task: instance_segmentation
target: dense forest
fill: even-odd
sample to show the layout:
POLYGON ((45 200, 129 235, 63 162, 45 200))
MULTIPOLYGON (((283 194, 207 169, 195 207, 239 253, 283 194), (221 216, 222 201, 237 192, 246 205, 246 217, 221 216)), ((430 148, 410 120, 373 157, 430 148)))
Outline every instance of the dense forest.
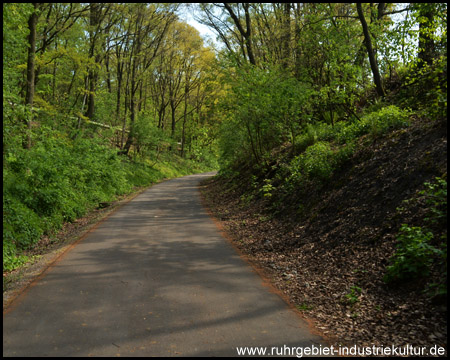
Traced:
MULTIPOLYGON (((415 138, 418 145, 433 138, 430 129, 446 136, 447 108, 447 3, 219 3, 187 4, 134 3, 3 3, 3 269, 8 273, 33 259, 28 252, 45 236, 53 236, 62 226, 123 195, 164 178, 219 168, 222 194, 235 193, 238 209, 260 204, 259 222, 287 217, 296 223, 318 221, 324 229, 330 220, 316 209, 323 195, 348 183, 359 173, 356 157, 376 158, 390 143, 406 144, 391 151, 376 168, 386 170, 415 150, 421 167, 416 174, 403 164, 395 181, 404 185, 390 206, 391 214, 418 212, 422 203, 422 218, 390 230, 397 246, 378 277, 385 285, 419 279, 431 300, 447 293, 446 172, 446 146, 433 148, 408 147, 415 138), (208 26, 217 38, 207 41, 183 18, 190 11, 199 23, 208 26), (415 129, 408 142, 402 136, 415 129)), ((349 305, 358 303, 363 287, 354 283, 345 296, 349 305)), ((291 239, 278 246, 263 241, 271 250, 299 247, 291 230, 291 239)), ((346 198, 356 194, 360 199, 370 195, 356 185, 346 198)), ((362 238, 367 237, 370 229, 360 225, 355 231, 362 238)), ((379 218, 373 228, 381 229, 384 219, 379 218)), ((300 303, 304 311, 311 304, 300 303)), ((340 213, 341 208, 326 211, 340 213)))

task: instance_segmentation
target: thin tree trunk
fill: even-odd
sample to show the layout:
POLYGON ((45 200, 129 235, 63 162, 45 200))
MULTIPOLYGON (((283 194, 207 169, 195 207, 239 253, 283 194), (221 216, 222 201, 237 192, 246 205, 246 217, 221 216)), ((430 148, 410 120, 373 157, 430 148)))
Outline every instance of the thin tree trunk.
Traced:
POLYGON ((362 9, 361 3, 356 3, 357 8, 358 16, 362 26, 365 39, 364 41, 368 54, 369 60, 375 83, 376 87, 377 93, 380 97, 385 97, 385 92, 382 83, 381 78, 372 43, 367 23, 364 16, 362 9))
POLYGON ((256 63, 253 50, 252 37, 251 21, 249 11, 249 3, 242 3, 244 9, 245 15, 246 27, 245 31, 238 17, 228 3, 224 3, 224 5, 234 22, 239 32, 242 37, 246 47, 247 53, 249 60, 252 65, 256 65, 256 63))
POLYGON ((36 40, 36 31, 38 16, 37 11, 40 5, 39 3, 33 3, 34 9, 28 20, 28 25, 30 32, 28 39, 29 41, 29 45, 27 61, 27 70, 26 89, 25 104, 30 106, 30 114, 28 119, 26 119, 27 129, 28 127, 27 140, 25 146, 27 149, 31 149, 31 141, 32 119, 32 111, 34 98, 35 88, 35 62, 36 40))
POLYGON ((139 12, 137 17, 135 29, 135 35, 133 39, 133 48, 131 52, 131 68, 130 91, 130 125, 128 137, 123 149, 124 154, 128 155, 131 146, 134 140, 134 131, 137 108, 136 103, 136 93, 138 89, 140 82, 137 78, 137 70, 140 60, 137 56, 140 54, 142 42, 141 33, 141 27, 142 23, 143 15, 139 12))
POLYGON ((120 116, 120 107, 121 95, 121 91, 123 75, 123 63, 119 63, 117 67, 117 87, 116 106, 116 124, 119 124, 120 116))
POLYGON ((97 34, 96 35, 97 28, 101 20, 101 4, 95 3, 91 3, 90 18, 90 42, 91 40, 90 49, 90 57, 93 58, 95 63, 93 68, 90 69, 88 74, 89 80, 89 88, 88 105, 85 116, 92 120, 94 115, 95 100, 95 96, 96 84, 98 76, 98 72, 96 68, 96 64, 100 63, 100 55, 96 53, 95 47, 97 34))
POLYGON ((183 120, 182 129, 181 148, 181 157, 184 157, 185 141, 185 130, 187 119, 187 103, 188 105, 187 97, 189 90, 187 83, 188 84, 187 78, 186 81, 184 99, 184 109, 183 120))
POLYGON ((170 101, 171 113, 171 119, 172 117, 171 126, 171 136, 173 137, 175 136, 176 120, 175 112, 176 110, 175 102, 173 98, 172 97, 170 101))
POLYGON ((290 46, 291 32, 290 11, 291 3, 284 3, 283 25, 282 44, 282 61, 284 69, 288 70, 290 66, 290 46))

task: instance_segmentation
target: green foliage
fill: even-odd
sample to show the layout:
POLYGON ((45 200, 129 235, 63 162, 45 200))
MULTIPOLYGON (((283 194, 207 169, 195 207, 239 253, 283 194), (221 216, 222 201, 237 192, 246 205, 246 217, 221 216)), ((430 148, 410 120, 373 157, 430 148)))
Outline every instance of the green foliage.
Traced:
POLYGON ((363 117, 362 122, 358 127, 363 128, 367 126, 372 137, 377 137, 389 131, 403 127, 407 126, 409 123, 408 119, 410 114, 408 110, 401 109, 394 105, 390 105, 382 108, 378 111, 371 112, 363 117))
MULTIPOLYGON (((439 264, 446 268, 447 258, 447 237, 446 230, 447 208, 447 183, 444 179, 437 177, 434 183, 426 182, 424 184, 426 188, 419 193, 425 196, 426 202, 429 207, 429 212, 425 220, 429 225, 438 225, 441 229, 445 229, 445 233, 440 237, 440 242, 436 241, 432 231, 424 227, 411 227, 406 224, 402 225, 397 239, 399 243, 398 248, 396 252, 391 259, 392 264, 387 267, 387 271, 384 280, 389 283, 399 280, 404 280, 417 278, 429 275, 431 267, 435 264, 439 264), (439 245, 433 245, 432 240, 436 243, 439 245)), ((442 285, 440 291, 443 291, 442 285)))
POLYGON ((176 142, 166 133, 155 125, 157 121, 151 115, 145 112, 140 112, 134 125, 133 130, 134 139, 135 145, 140 153, 144 156, 157 152, 159 148, 163 146, 167 147, 171 146, 176 148, 176 142))
POLYGON ((398 101, 404 105, 420 111, 423 115, 431 119, 445 119, 447 116, 447 57, 442 55, 435 59, 433 64, 420 64, 414 63, 409 66, 408 71, 404 77, 404 85, 398 96, 398 101))
POLYGON ((352 305, 357 304, 355 303, 359 302, 359 298, 361 294, 362 290, 361 288, 355 285, 352 285, 350 289, 350 292, 346 294, 345 295, 346 302, 352 305))
POLYGON ((420 194, 426 196, 426 201, 429 206, 429 214, 424 220, 432 224, 438 224, 446 227, 447 221, 447 181, 439 177, 435 178, 436 183, 424 182, 426 189, 420 192, 420 194))
POLYGON ((413 227, 403 224, 401 228, 397 239, 399 242, 397 251, 391 259, 392 264, 387 267, 387 272, 383 279, 387 282, 392 282, 398 280, 413 279, 428 275, 433 259, 432 257, 434 254, 441 255, 442 251, 429 244, 433 237, 432 231, 425 231, 420 227, 413 227))
POLYGON ((329 143, 320 141, 307 148, 304 153, 294 158, 291 163, 292 175, 293 179, 301 179, 302 176, 319 179, 320 180, 325 180, 329 179, 333 171, 335 165, 334 162, 333 151, 329 143))
POLYGON ((264 179, 264 184, 261 189, 261 193, 262 192, 264 197, 268 198, 272 197, 272 193, 274 190, 275 189, 273 185, 272 184, 270 179, 264 179))
POLYGON ((333 150, 329 142, 319 141, 310 146, 301 154, 295 157, 291 162, 289 166, 291 176, 287 179, 288 183, 295 184, 299 184, 308 179, 322 183, 327 182, 335 171, 350 158, 354 150, 354 144, 339 147, 337 150, 333 150))
POLYGON ((27 249, 33 246, 40 238, 43 233, 49 234, 60 227, 64 221, 72 221, 84 214, 87 209, 95 207, 99 202, 111 200, 114 195, 124 193, 132 188, 126 181, 125 172, 114 150, 108 148, 93 139, 84 139, 80 138, 73 142, 65 136, 49 130, 42 127, 39 142, 29 150, 19 148, 9 149, 5 157, 3 184, 4 214, 3 223, 4 227, 3 234, 4 241, 9 244, 7 249, 27 249))
POLYGON ((33 12, 33 7, 31 3, 3 3, 3 92, 19 94, 14 85, 19 80, 21 75, 19 71, 17 71, 17 66, 26 62, 27 47, 26 38, 29 32, 27 24, 28 16, 33 12))
POLYGON ((369 112, 360 119, 354 118, 348 121, 340 121, 333 125, 322 122, 310 123, 307 124, 303 133, 296 138, 297 145, 296 150, 301 153, 318 141, 333 142, 340 144, 352 144, 355 140, 364 135, 369 134, 374 137, 379 136, 389 131, 407 126, 409 122, 410 111, 401 109, 394 105, 382 106, 375 111, 369 112))
POLYGON ((312 91, 307 84, 289 77, 277 68, 261 69, 254 67, 244 67, 237 70, 237 75, 230 78, 231 90, 223 105, 228 118, 223 124, 221 141, 220 145, 222 157, 226 164, 240 163, 242 153, 252 158, 254 163, 261 164, 265 161, 272 149, 286 141, 293 142, 300 129, 301 124, 309 118, 308 99, 312 91))
POLYGON ((18 254, 15 246, 12 242, 8 242, 4 241, 3 244, 3 271, 11 271, 25 264, 29 261, 29 257, 25 255, 18 254))
POLYGON ((43 233, 43 225, 41 220, 37 214, 22 203, 16 198, 3 196, 3 241, 9 244, 9 252, 14 247, 21 249, 27 249, 38 240, 43 233))
POLYGON ((70 222, 83 215, 89 210, 96 207, 102 202, 110 202, 120 195, 131 192, 134 187, 147 186, 166 177, 174 177, 204 170, 199 165, 193 165, 191 161, 182 159, 177 160, 173 155, 162 156, 162 161, 153 167, 146 163, 136 163, 117 155, 117 151, 111 148, 97 137, 87 138, 79 136, 74 142, 64 134, 42 127, 35 146, 28 150, 19 147, 9 149, 5 156, 3 179, 3 209, 4 270, 9 271, 23 264, 27 259, 21 252, 34 246, 44 234, 50 234, 59 229, 64 222, 70 222))

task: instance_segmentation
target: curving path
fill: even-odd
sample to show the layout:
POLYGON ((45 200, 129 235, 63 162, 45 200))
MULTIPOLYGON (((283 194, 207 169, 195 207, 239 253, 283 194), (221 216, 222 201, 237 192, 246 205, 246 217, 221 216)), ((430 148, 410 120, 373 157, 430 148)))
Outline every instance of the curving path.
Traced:
POLYGON ((84 239, 56 262, 5 311, 3 318, 3 356, 237 356, 236 346, 276 346, 303 347, 322 344, 322 339, 310 333, 306 323, 277 295, 269 291, 257 273, 241 259, 234 249, 220 234, 214 223, 201 205, 197 186, 200 181, 212 173, 182 177, 154 185, 115 212, 84 239))

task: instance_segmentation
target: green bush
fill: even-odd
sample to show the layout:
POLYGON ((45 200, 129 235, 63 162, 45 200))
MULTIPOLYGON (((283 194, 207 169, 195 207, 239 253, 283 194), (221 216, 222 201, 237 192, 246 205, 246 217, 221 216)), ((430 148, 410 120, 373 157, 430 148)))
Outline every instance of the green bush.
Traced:
POLYGON ((142 163, 137 163, 125 162, 124 166, 126 170, 126 178, 128 183, 134 186, 139 187, 145 186, 158 180, 163 178, 164 174, 158 170, 147 165, 142 163))
POLYGON ((332 173, 334 169, 334 165, 333 151, 329 143, 324 142, 320 141, 309 147, 307 149, 298 159, 300 170, 306 175, 311 178, 317 178, 321 180, 326 180, 330 178, 332 173))
POLYGON ((403 224, 400 230, 398 238, 399 243, 397 251, 391 259, 392 264, 387 267, 387 271, 384 280, 389 283, 398 280, 409 279, 413 279, 429 275, 430 268, 433 261, 433 254, 441 255, 442 251, 429 244, 433 237, 432 231, 425 231, 420 227, 413 227, 403 224))
POLYGON ((112 200, 115 195, 130 191, 132 187, 128 180, 126 171, 115 151, 95 140, 79 138, 74 142, 62 134, 42 128, 37 143, 30 149, 24 149, 20 147, 10 148, 5 155, 3 178, 3 236, 6 252, 4 268, 10 270, 19 264, 20 251, 32 247, 43 234, 49 234, 60 228, 64 221, 72 221, 81 216, 89 209, 97 206, 99 202, 112 200))
POLYGON ((18 200, 10 197, 6 198, 4 196, 3 201, 3 242, 12 244, 13 247, 19 249, 28 249, 37 241, 43 233, 42 222, 38 215, 18 200))
POLYGON ((392 130, 402 127, 407 126, 409 118, 409 111, 401 109, 393 105, 372 112, 359 119, 338 122, 334 125, 321 122, 306 125, 303 134, 297 136, 295 140, 296 146, 295 151, 301 153, 294 157, 288 166, 288 175, 285 182, 286 189, 292 189, 308 180, 317 181, 323 183, 331 179, 333 173, 351 158, 355 148, 356 140, 367 133, 374 137, 392 130), (339 146, 335 151, 331 144, 339 146))
MULTIPOLYGON (((388 266, 383 280, 388 283, 394 282, 398 280, 406 280, 429 276, 432 266, 441 266, 446 271, 440 271, 440 283, 435 285, 439 287, 439 291, 446 293, 447 243, 447 183, 443 178, 436 177, 434 182, 424 182, 425 190, 418 192, 425 197, 425 203, 429 206, 427 216, 424 220, 427 225, 431 225, 433 231, 423 227, 413 227, 403 224, 399 232, 397 250, 391 259, 391 265, 388 266)), ((411 202, 413 199, 403 201, 407 203, 411 202)), ((403 211, 402 207, 397 210, 403 211)))
POLYGON ((18 254, 15 245, 11 242, 6 242, 4 239, 3 244, 3 271, 11 271, 28 262, 29 258, 28 256, 18 254))
POLYGON ((272 193, 275 189, 275 188, 272 184, 270 179, 264 179, 264 184, 260 190, 260 192, 264 195, 262 196, 268 198, 272 197, 272 193))
POLYGON ((432 224, 438 224, 442 225, 446 227, 447 223, 447 181, 439 177, 435 177, 435 183, 425 182, 424 184, 426 189, 420 192, 420 194, 425 196, 426 202, 430 207, 428 216, 424 219, 428 222, 432 224))
POLYGON ((367 126, 369 133, 374 137, 381 135, 389 131, 403 127, 408 126, 410 113, 408 110, 401 109, 394 105, 389 105, 391 106, 383 107, 381 110, 369 113, 362 118, 362 124, 359 125, 363 128, 367 126))
POLYGON ((126 193, 131 188, 126 179, 126 172, 114 150, 90 139, 84 139, 78 140, 73 143, 67 138, 54 136, 42 141, 28 151, 17 151, 17 155, 8 157, 9 174, 5 184, 4 194, 14 196, 30 209, 40 216, 50 218, 57 214, 62 214, 62 220, 71 221, 83 214, 88 207, 96 206, 100 202, 111 200, 117 194, 126 193))
POLYGON ((329 141, 333 139, 333 133, 332 135, 333 128, 331 125, 321 122, 315 123, 308 123, 305 128, 304 132, 295 138, 296 153, 301 153, 305 151, 308 147, 314 145, 318 141, 329 141))
POLYGON ((295 141, 297 153, 301 153, 318 141, 334 142, 338 144, 347 144, 352 143, 358 138, 369 133, 374 137, 378 136, 392 130, 407 126, 409 123, 410 112, 407 110, 403 110, 394 105, 390 105, 375 111, 370 112, 360 119, 353 118, 348 121, 342 121, 338 122, 333 125, 322 122, 310 123, 305 126, 303 133, 297 136, 295 141))
POLYGON ((308 147, 305 152, 294 158, 291 162, 289 167, 291 172, 288 182, 300 182, 307 178, 311 180, 318 180, 322 182, 328 181, 336 170, 352 156, 354 149, 354 144, 350 144, 341 147, 337 150, 332 150, 330 143, 322 141, 320 141, 308 147))
POLYGON ((349 143, 358 138, 368 133, 370 128, 367 121, 355 119, 354 121, 347 123, 338 123, 343 125, 339 127, 338 131, 336 133, 336 141, 340 144, 344 144, 349 143))

